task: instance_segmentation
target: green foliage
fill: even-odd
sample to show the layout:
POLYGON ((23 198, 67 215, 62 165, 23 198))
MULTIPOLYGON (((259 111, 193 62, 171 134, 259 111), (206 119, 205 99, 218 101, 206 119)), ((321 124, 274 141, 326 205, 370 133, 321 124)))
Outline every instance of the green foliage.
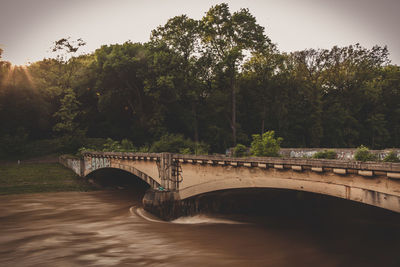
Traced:
POLYGON ((262 136, 259 134, 252 134, 253 140, 251 144, 251 154, 255 156, 279 157, 280 145, 283 140, 281 137, 275 138, 275 132, 273 131, 268 131, 264 133, 263 132, 262 136))
POLYGON ((233 152, 233 156, 236 157, 244 157, 249 155, 247 147, 241 144, 238 144, 234 147, 233 152))
POLYGON ((192 152, 190 148, 184 148, 179 150, 181 151, 178 153, 183 154, 192 154, 192 152))
POLYGON ((201 143, 196 143, 189 139, 185 139, 183 135, 170 134, 166 134, 160 138, 160 140, 154 142, 150 148, 150 152, 168 152, 172 153, 193 154, 198 154, 196 155, 204 154, 208 154, 208 150, 209 148, 207 144, 201 143))
POLYGON ((325 151, 320 151, 314 154, 313 157, 313 158, 320 159, 336 159, 337 154, 336 153, 334 150, 323 150, 325 151))
POLYGON ((150 152, 163 152, 180 153, 180 151, 186 149, 190 149, 191 145, 191 144, 190 140, 186 139, 185 139, 183 135, 168 134, 161 136, 160 140, 154 142, 150 148, 150 152))
POLYGON ((400 159, 395 151, 391 150, 393 151, 391 151, 387 154, 383 160, 385 162, 400 162, 400 159))
POLYGON ((59 132, 65 134, 72 134, 77 128, 77 124, 75 120, 78 114, 79 110, 79 103, 76 98, 75 92, 70 88, 65 91, 65 96, 61 99, 61 104, 60 108, 53 116, 58 119, 59 122, 53 127, 54 132, 59 132))
POLYGON ((133 141, 131 141, 127 139, 123 139, 121 142, 121 149, 125 151, 131 151, 135 150, 135 148, 132 142, 133 141))
MULTIPOLYGON (((31 154, 71 152, 82 146, 89 149, 123 151, 150 151, 154 141, 164 134, 170 132, 190 138, 193 142, 182 137, 179 145, 167 140, 158 140, 152 149, 199 154, 222 153, 237 142, 246 144, 253 133, 263 133, 267 129, 278 129, 287 147, 356 147, 363 143, 374 149, 400 146, 400 67, 389 63, 387 47, 376 46, 366 49, 358 44, 327 49, 308 49, 291 53, 280 53, 265 34, 265 32, 247 8, 231 12, 227 4, 216 4, 198 21, 185 15, 173 17, 153 31, 149 42, 104 45, 91 54, 76 56, 84 41, 62 38, 54 43, 53 51, 59 52, 57 58, 40 60, 22 68, 0 59, 0 153, 20 157, 31 154), (117 141, 126 138, 134 141, 137 148, 128 142, 108 143, 104 141, 107 136, 117 141), (86 137, 104 139, 97 144, 89 144, 86 137), (41 141, 56 136, 55 142, 41 141), (20 127, 24 129, 24 134, 18 133, 20 127)), ((253 153, 263 154, 261 147, 253 153)))
POLYGON ((122 149, 122 147, 119 141, 116 141, 110 138, 107 138, 105 144, 103 144, 103 151, 114 152, 120 152, 122 149))
POLYGON ((369 161, 373 161, 377 160, 377 156, 370 152, 368 147, 361 145, 361 146, 357 148, 357 150, 354 155, 354 159, 358 161, 362 161, 364 162, 369 161))

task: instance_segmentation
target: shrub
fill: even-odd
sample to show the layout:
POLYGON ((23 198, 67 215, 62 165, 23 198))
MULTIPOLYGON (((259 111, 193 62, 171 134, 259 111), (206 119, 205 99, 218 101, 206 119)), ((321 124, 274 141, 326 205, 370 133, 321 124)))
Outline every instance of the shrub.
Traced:
POLYGON ((192 154, 192 152, 190 148, 184 148, 182 149, 181 149, 179 153, 182 154, 192 154))
POLYGON ((114 152, 120 151, 121 150, 121 146, 119 142, 120 141, 115 141, 112 139, 107 137, 105 145, 104 143, 103 146, 103 151, 114 152))
POLYGON ((245 146, 241 144, 237 144, 235 148, 234 146, 233 152, 233 156, 236 157, 243 157, 248 155, 248 152, 246 146, 245 146))
POLYGON ((368 147, 362 145, 356 149, 358 150, 356 151, 354 156, 355 160, 360 161, 364 161, 362 162, 369 161, 373 161, 377 160, 377 159, 376 155, 375 155, 369 151, 368 147))
POLYGON ((136 152, 138 149, 133 145, 132 141, 128 140, 129 139, 124 139, 120 142, 114 140, 108 137, 102 145, 102 149, 99 149, 99 146, 95 145, 96 146, 88 146, 86 147, 92 150, 100 150, 110 152, 136 152))
POLYGON ((182 135, 178 134, 179 135, 171 134, 167 134, 163 136, 158 141, 154 142, 150 148, 150 152, 168 152, 172 153, 193 154, 197 155, 202 154, 208 154, 209 147, 207 144, 200 142, 201 143, 196 143, 191 140, 186 138, 182 135))
POLYGON ((400 158, 397 156, 396 152, 392 150, 393 151, 391 151, 387 154, 383 160, 385 162, 400 162, 400 158))
POLYGON ((275 135, 274 131, 267 131, 269 132, 265 132, 262 136, 258 134, 256 134, 252 135, 253 140, 251 144, 251 154, 255 156, 263 156, 278 157, 279 155, 280 145, 283 140, 281 137, 275 138, 274 135, 275 135))
POLYGON ((313 158, 320 159, 336 159, 336 155, 337 156, 335 151, 333 150, 323 150, 325 151, 320 151, 314 154, 313 157, 313 158))
POLYGON ((210 147, 209 145, 203 142, 199 142, 194 144, 195 149, 194 150, 196 155, 208 155, 208 150, 209 152, 210 147))
POLYGON ((121 150, 123 150, 125 152, 131 151, 135 151, 136 150, 133 144, 130 140, 126 139, 123 139, 121 142, 121 150))
POLYGON ((144 153, 148 153, 150 150, 150 149, 149 145, 144 145, 138 149, 138 152, 144 153))
POLYGON ((154 142, 151 147, 149 152, 164 152, 179 153, 182 149, 189 148, 190 148, 190 140, 186 139, 185 139, 183 135, 167 134, 160 138, 160 140, 154 142))

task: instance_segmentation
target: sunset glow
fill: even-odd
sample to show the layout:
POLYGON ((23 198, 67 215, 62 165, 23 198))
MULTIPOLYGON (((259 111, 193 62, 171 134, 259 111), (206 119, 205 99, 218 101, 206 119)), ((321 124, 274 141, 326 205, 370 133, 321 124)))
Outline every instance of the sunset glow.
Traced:
POLYGON ((13 65, 11 64, 7 73, 3 79, 4 80, 0 81, 2 86, 11 86, 9 85, 15 86, 21 79, 27 82, 30 87, 33 87, 34 85, 32 78, 32 76, 29 71, 28 67, 25 65, 13 65))
MULTIPOLYGON (((164 24, 169 18, 183 14, 196 18, 202 17, 209 7, 222 2, 217 0, 197 1, 186 1, 180 0, 168 1, 154 0, 148 1, 132 0, 104 1, 52 1, 48 0, 28 1, 3 0, 0 10, 0 45, 4 50, 3 58, 16 65, 22 65, 49 57, 54 57, 50 47, 54 41, 70 36, 75 39, 82 38, 88 44, 80 50, 86 53, 95 51, 102 45, 121 43, 130 40, 134 42, 147 42, 152 29, 164 24), (6 27, 11 21, 15 22, 12 27, 6 27)), ((246 8, 256 17, 258 23, 266 29, 266 33, 282 52, 288 52, 310 48, 330 48, 335 45, 342 46, 358 43, 365 47, 371 47, 375 45, 388 46, 392 62, 400 65, 400 41, 396 26, 400 24, 398 13, 400 9, 400 2, 396 0, 368 1, 362 0, 337 1, 323 0, 309 0, 305 1, 289 0, 278 1, 266 0, 245 1, 241 0, 228 0, 231 10, 246 8)))

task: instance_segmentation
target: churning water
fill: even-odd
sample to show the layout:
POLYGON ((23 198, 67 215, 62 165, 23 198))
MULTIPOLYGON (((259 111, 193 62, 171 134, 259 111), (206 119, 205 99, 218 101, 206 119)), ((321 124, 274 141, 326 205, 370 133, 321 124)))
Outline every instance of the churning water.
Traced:
MULTIPOLYGON (((353 208, 343 213, 337 210, 327 211, 322 217, 314 210, 305 216, 299 216, 300 212, 267 214, 197 215, 179 218, 171 222, 162 221, 141 209, 140 193, 124 190, 111 190, 109 191, 56 193, 6 196, 0 197, 0 266, 400 266, 400 228, 397 214, 389 213, 366 207, 353 208), (361 214, 355 211, 362 208, 361 214)), ((230 197, 225 193, 224 198, 230 197)))

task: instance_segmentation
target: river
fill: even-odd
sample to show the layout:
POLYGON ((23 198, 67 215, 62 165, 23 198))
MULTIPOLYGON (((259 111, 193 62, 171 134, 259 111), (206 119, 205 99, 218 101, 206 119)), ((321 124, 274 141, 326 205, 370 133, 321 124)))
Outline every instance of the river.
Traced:
POLYGON ((0 266, 400 266, 400 238, 397 214, 385 214, 367 218, 346 213, 341 215, 336 212, 331 218, 322 220, 317 216, 315 220, 277 215, 270 217, 199 215, 180 218, 171 222, 160 221, 141 209, 140 194, 125 190, 103 190, 105 191, 56 193, 0 196, 0 266))

